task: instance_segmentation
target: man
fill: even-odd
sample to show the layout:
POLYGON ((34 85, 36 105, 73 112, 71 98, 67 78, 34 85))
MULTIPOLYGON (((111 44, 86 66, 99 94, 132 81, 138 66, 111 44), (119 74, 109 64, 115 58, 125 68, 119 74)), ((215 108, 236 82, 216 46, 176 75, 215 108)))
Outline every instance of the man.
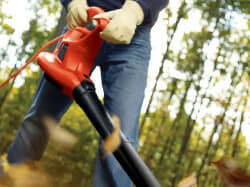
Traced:
MULTIPOLYGON (((115 114, 120 118, 121 124, 121 129, 136 150, 137 149, 138 135, 138 126, 140 113, 145 91, 150 53, 151 48, 150 43, 150 29, 156 21, 159 11, 167 5, 168 0, 106 0, 60 0, 68 12, 67 17, 68 28, 73 29, 77 26, 85 26, 88 21, 86 10, 90 6, 99 6, 107 12, 94 17, 96 19, 103 17, 111 21, 100 35, 105 41, 96 59, 95 65, 101 66, 101 74, 104 93, 104 105, 106 109, 111 115, 115 114)), ((67 96, 62 94, 53 84, 42 77, 40 81, 31 107, 21 124, 20 128, 14 141, 8 153, 7 159, 10 164, 15 163, 19 163, 31 160, 39 160, 45 150, 48 140, 48 136, 45 128, 41 123, 41 114, 47 113, 59 121, 73 101, 67 96)), ((104 159, 101 158, 102 150, 100 146, 97 156, 93 186, 98 187, 127 187, 132 186, 132 182, 113 156, 108 156, 104 159)))

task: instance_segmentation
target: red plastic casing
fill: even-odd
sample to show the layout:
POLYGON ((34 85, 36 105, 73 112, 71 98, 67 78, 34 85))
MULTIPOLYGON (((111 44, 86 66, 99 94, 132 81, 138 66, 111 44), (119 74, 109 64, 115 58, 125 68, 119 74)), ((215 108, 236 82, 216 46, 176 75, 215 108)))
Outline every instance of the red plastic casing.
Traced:
MULTIPOLYGON (((63 87, 62 92, 67 95, 73 99, 73 92, 74 88, 81 84, 82 81, 85 80, 92 82, 88 77, 89 77, 97 55, 99 51, 103 41, 100 37, 99 34, 106 26, 109 22, 108 20, 102 18, 97 21, 97 25, 94 30, 91 31, 84 27, 78 27, 73 30, 69 30, 65 33, 63 38, 58 48, 52 53, 48 52, 44 52, 40 53, 37 59, 37 62, 43 71, 50 77, 60 85, 63 87), (67 48, 66 52, 62 61, 59 59, 58 54, 63 44, 67 44, 67 48)), ((105 11, 98 7, 91 7, 87 10, 89 21, 96 15, 105 11)))

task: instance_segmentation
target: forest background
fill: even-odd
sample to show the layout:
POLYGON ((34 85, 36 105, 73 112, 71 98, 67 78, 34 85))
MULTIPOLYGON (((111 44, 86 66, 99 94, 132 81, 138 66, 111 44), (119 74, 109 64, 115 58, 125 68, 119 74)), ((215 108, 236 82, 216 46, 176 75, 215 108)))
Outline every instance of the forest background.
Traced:
MULTIPOLYGON (((177 2, 170 0, 169 6, 161 12, 159 19, 152 31, 152 56, 150 64, 148 83, 140 123, 139 153, 163 186, 175 186, 184 177, 193 172, 197 175, 198 185, 203 187, 214 187, 223 185, 214 167, 208 163, 212 160, 217 160, 225 156, 233 157, 239 161, 246 171, 250 173, 250 96, 249 92, 250 86, 250 0, 181 0, 177 2)), ((62 29, 65 25, 65 14, 58 0, 31 0, 27 1, 9 0, 0 0, 0 81, 4 80, 16 70, 42 46, 56 36, 60 35, 62 29)), ((98 140, 98 135, 78 106, 73 104, 60 123, 61 127, 72 133, 79 140, 69 151, 57 145, 50 143, 41 161, 42 166, 52 178, 52 185, 61 187, 76 186, 91 186, 98 140)), ((41 72, 34 62, 20 75, 0 90, 0 156, 5 154, 14 138, 20 124, 32 101, 41 72)), ((97 70, 93 76, 100 99, 103 95, 100 85, 99 74, 97 70)), ((48 50, 52 51, 53 47, 48 50)))

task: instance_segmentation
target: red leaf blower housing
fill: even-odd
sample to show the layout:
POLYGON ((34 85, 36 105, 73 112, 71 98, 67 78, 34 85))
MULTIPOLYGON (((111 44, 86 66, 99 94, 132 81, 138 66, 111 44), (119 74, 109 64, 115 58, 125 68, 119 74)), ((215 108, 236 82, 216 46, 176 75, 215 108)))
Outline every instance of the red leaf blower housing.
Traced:
MULTIPOLYGON (((70 97, 74 100, 73 93, 75 88, 81 84, 84 80, 92 82, 89 78, 96 57, 99 51, 103 41, 99 36, 99 33, 105 28, 109 21, 105 19, 98 19, 96 28, 92 31, 84 27, 78 27, 73 30, 69 30, 65 33, 63 38, 58 48, 52 53, 47 52, 43 52, 37 57, 37 62, 43 71, 51 78, 59 84, 63 88, 62 92, 70 97)), ((97 13, 104 12, 99 8, 93 7, 87 10, 89 20, 91 20, 97 13)))
MULTIPOLYGON (((105 110, 102 104, 99 100, 96 94, 94 85, 89 77, 97 55, 99 51, 103 41, 99 36, 99 34, 106 26, 110 22, 107 20, 102 18, 97 20, 97 26, 92 30, 82 27, 78 27, 73 30, 68 30, 63 36, 59 37, 51 42, 50 43, 57 41, 62 38, 62 40, 59 46, 53 53, 45 52, 41 52, 37 58, 37 62, 41 68, 45 73, 48 80, 51 80, 57 84, 62 88, 62 92, 70 97, 77 102, 77 104, 81 107, 103 139, 109 136, 114 131, 114 125, 109 115, 105 110)), ((145 164, 131 144, 120 130, 121 144, 113 154, 123 168, 136 186, 143 187, 159 187, 161 186, 145 164)), ((87 10, 89 21, 97 14, 104 12, 100 7, 91 7, 87 10)), ((32 58, 19 72, 27 66, 34 58, 32 58)), ((14 77, 19 73, 15 73, 14 77)), ((40 51, 43 51, 44 46, 40 51)))

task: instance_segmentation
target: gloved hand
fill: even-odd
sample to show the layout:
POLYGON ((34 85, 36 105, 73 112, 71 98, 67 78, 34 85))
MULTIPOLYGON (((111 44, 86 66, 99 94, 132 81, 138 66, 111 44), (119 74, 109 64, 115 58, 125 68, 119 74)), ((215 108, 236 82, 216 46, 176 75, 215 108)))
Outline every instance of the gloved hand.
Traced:
POLYGON ((73 1, 69 3, 68 8, 67 20, 68 28, 72 30, 73 29, 78 26, 83 26, 87 24, 88 20, 87 9, 88 9, 87 0, 73 0, 73 1))
POLYGON ((131 41, 134 35, 137 26, 141 24, 143 22, 144 18, 144 13, 141 7, 136 1, 130 0, 126 0, 126 1, 121 9, 119 9, 100 14, 94 17, 95 20, 100 18, 104 18, 110 20, 110 22, 106 27, 100 34, 100 37, 105 40, 112 43, 117 44, 129 44, 131 41))

